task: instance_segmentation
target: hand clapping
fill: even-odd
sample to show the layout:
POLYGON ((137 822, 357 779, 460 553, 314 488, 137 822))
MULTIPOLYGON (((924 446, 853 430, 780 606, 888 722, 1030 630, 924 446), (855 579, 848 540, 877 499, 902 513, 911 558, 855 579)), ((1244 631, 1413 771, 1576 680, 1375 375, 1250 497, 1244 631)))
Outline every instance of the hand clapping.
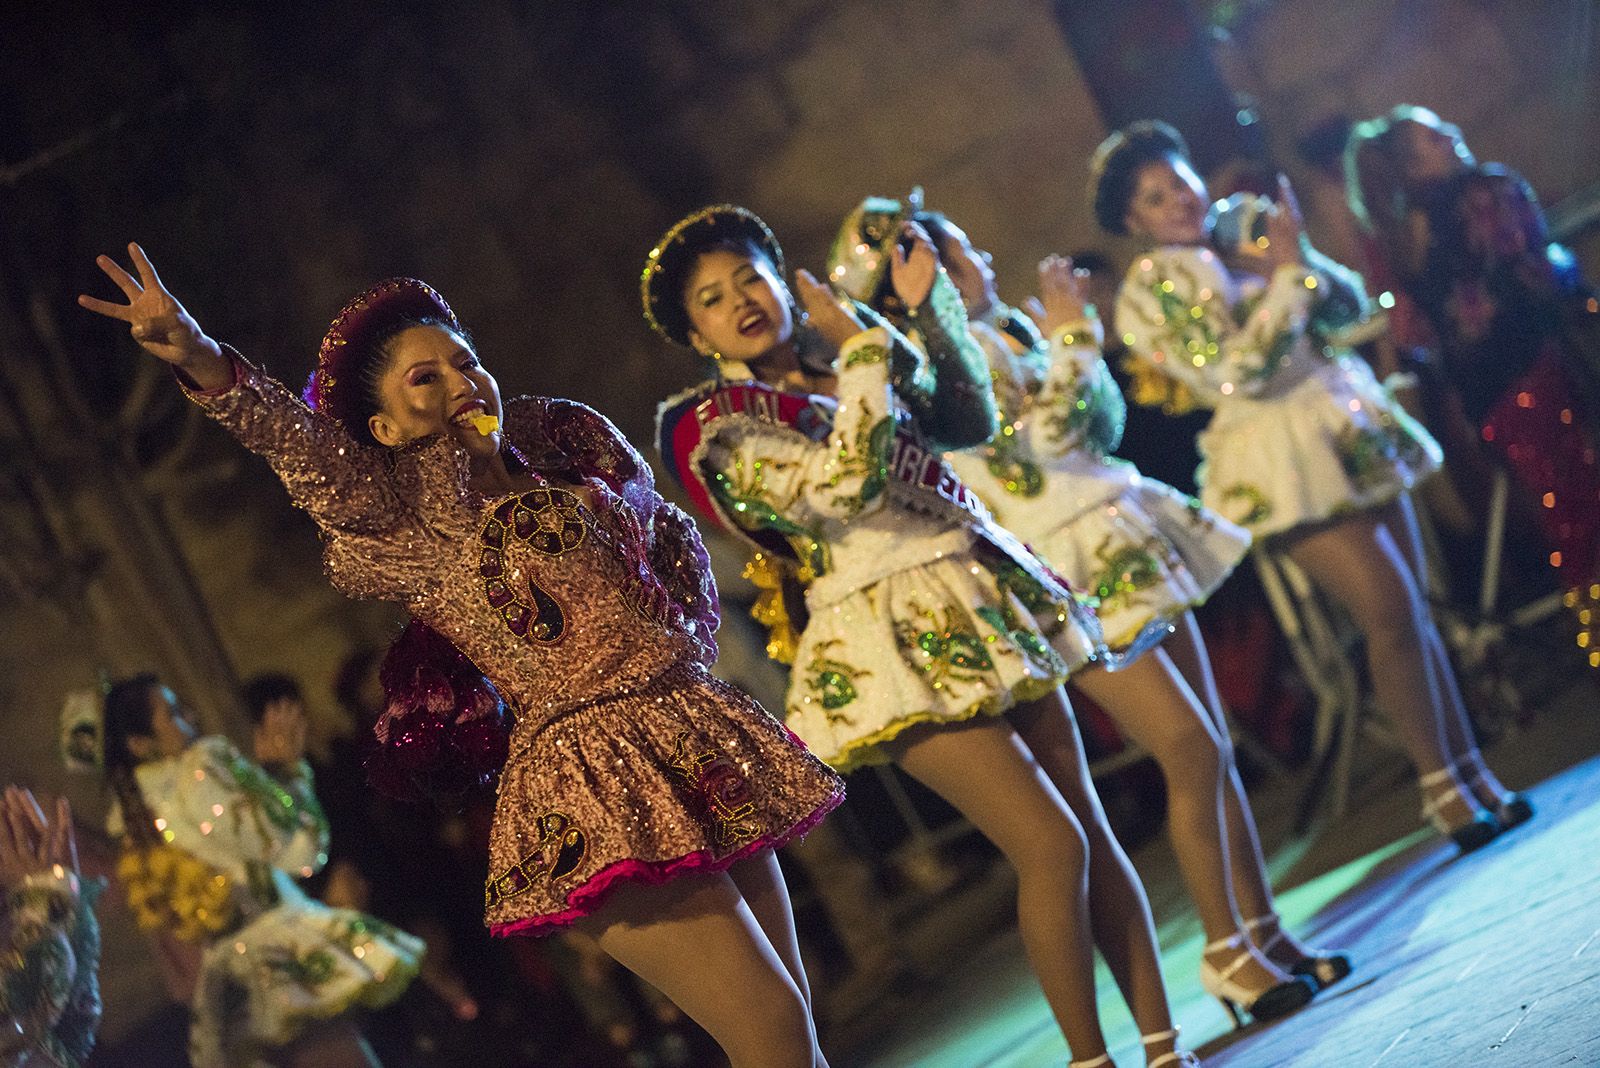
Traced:
POLYGON ((0 818, 0 890, 9 890, 28 876, 47 871, 58 865, 66 872, 78 873, 78 860, 70 807, 65 797, 56 801, 53 827, 29 789, 6 786, 0 818))

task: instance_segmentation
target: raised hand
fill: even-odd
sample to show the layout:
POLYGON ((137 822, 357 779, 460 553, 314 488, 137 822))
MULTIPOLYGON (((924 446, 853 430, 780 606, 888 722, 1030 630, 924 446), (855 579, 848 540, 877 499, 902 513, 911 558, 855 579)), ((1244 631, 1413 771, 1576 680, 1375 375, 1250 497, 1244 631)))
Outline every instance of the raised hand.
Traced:
POLYGON ((26 877, 46 869, 50 866, 48 837, 49 829, 43 813, 29 790, 7 785, 4 793, 3 812, 0 816, 0 890, 8 890, 20 883, 26 877))
POLYGON ((1047 337, 1062 327, 1078 324, 1093 318, 1085 288, 1086 273, 1075 268, 1071 258, 1051 254, 1039 263, 1038 270, 1040 297, 1029 299, 1023 307, 1047 337))
POLYGON ((1268 244, 1263 257, 1270 268, 1302 265, 1304 261, 1301 239, 1304 233, 1304 225, 1297 199, 1286 176, 1279 174, 1278 179, 1278 196, 1268 214, 1265 232, 1268 244))
POLYGON ((795 275, 796 287, 800 302, 807 315, 810 324, 835 352, 866 327, 854 312, 847 309, 831 289, 821 283, 808 271, 799 268, 795 275))
POLYGON ((902 237, 911 237, 912 244, 909 254, 898 240, 891 253, 890 270, 891 282, 897 295, 908 309, 916 309, 926 300, 931 290, 939 265, 937 249, 927 231, 919 224, 907 222, 902 229, 902 237))
POLYGON ((218 344, 204 333, 194 319, 162 284, 153 265, 137 242, 128 246, 131 259, 138 274, 137 279, 109 256, 99 256, 95 262, 129 300, 125 305, 84 295, 78 296, 78 303, 89 311, 128 323, 133 337, 146 351, 183 371, 205 390, 226 386, 231 376, 229 364, 218 344))
POLYGON ((79 870, 79 861, 71 809, 70 804, 65 796, 58 798, 55 807, 55 821, 51 831, 48 846, 48 860, 53 864, 60 865, 66 870, 76 874, 79 870))

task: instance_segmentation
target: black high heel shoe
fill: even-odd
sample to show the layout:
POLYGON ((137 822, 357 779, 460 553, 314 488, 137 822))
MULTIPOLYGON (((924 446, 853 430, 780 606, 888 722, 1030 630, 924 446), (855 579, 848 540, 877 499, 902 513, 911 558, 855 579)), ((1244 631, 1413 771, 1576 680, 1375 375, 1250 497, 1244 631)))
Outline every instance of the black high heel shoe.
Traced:
POLYGON ((1263 1022, 1283 1017, 1301 1008, 1313 998, 1317 990, 1314 979, 1304 976, 1296 976, 1262 990, 1253 990, 1234 980, 1234 975, 1254 960, 1274 968, 1255 948, 1243 932, 1207 944, 1203 950, 1200 973, 1201 986, 1224 1005, 1238 1027, 1244 1026, 1244 1015, 1263 1022), (1237 954, 1220 968, 1207 959, 1209 955, 1227 949, 1237 950, 1237 954))
POLYGON ((1481 758, 1471 765, 1469 785, 1475 794, 1482 792, 1499 798, 1496 802, 1488 807, 1501 826, 1501 830, 1508 830, 1527 822, 1535 815, 1535 809, 1530 800, 1522 793, 1505 789, 1497 781, 1491 784, 1488 780, 1487 769, 1482 765, 1481 758))
MULTIPOLYGON (((1291 975, 1310 977, 1322 990, 1349 976, 1353 970, 1353 963, 1348 954, 1317 949, 1306 949, 1299 959, 1285 965, 1291 975)), ((1273 947, 1284 941, 1280 918, 1275 912, 1244 921, 1244 927, 1262 953, 1273 960, 1273 947), (1263 939, 1259 935, 1262 929, 1269 927, 1272 931, 1263 939)))
POLYGON ((1439 832, 1452 840, 1463 853, 1471 852, 1485 845, 1500 833, 1502 826, 1495 816, 1480 807, 1472 792, 1461 784, 1454 766, 1450 765, 1419 777, 1419 782, 1424 794, 1422 814, 1439 832), (1443 815, 1443 809, 1458 798, 1472 808, 1473 814, 1466 822, 1453 823, 1443 815), (1451 784, 1447 790, 1432 795, 1430 788, 1447 783, 1451 784))

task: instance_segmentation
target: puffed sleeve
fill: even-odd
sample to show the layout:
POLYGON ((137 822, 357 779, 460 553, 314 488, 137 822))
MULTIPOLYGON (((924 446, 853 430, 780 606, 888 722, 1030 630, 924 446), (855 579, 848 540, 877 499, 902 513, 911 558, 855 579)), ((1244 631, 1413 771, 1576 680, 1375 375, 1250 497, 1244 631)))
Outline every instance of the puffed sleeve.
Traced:
POLYGON ((678 506, 659 498, 650 523, 649 561, 652 569, 674 599, 685 610, 685 620, 695 636, 707 648, 707 666, 716 660, 715 634, 720 623, 720 606, 709 557, 695 523, 678 506))
POLYGON ((1105 456, 1120 444, 1127 414, 1126 400, 1102 357, 1103 328, 1097 319, 1085 319, 1056 329, 1048 341, 1049 366, 1033 409, 1039 422, 1032 442, 1042 455, 1061 456, 1084 448, 1105 456))
POLYGON ((1207 248, 1176 247, 1156 250, 1135 261, 1118 296, 1116 322, 1131 353, 1137 359, 1204 396, 1229 395, 1236 390, 1247 395, 1259 392, 1306 329, 1317 279, 1303 267, 1294 265, 1278 268, 1257 298, 1230 304, 1233 287, 1218 256, 1207 248))
POLYGON ((295 502, 325 528, 359 534, 373 534, 393 525, 405 509, 392 483, 383 449, 357 442, 338 422, 309 408, 298 396, 229 347, 224 348, 233 365, 234 380, 230 386, 202 392, 179 380, 187 396, 250 450, 267 459, 295 502))
POLYGON ((857 335, 841 347, 838 360, 837 405, 828 435, 821 441, 805 441, 795 432, 765 427, 719 430, 707 451, 708 481, 726 513, 750 530, 774 529, 794 541, 808 534, 806 524, 819 518, 847 522, 881 506, 895 430, 894 390, 890 381, 889 332, 876 326, 857 335))
POLYGON ((81 883, 77 875, 58 867, 30 875, 6 895, 3 905, 4 942, 0 960, 0 1064, 40 1063, 28 1059, 37 1056, 44 1063, 72 1068, 83 1064, 91 1051, 101 1012, 97 974, 100 951, 99 927, 92 908, 100 883, 81 883))
MULTIPOLYGON (((235 851, 244 859, 260 861, 298 877, 311 877, 326 863, 330 827, 315 794, 311 768, 302 760, 276 777, 243 755, 230 741, 212 737, 195 742, 197 768, 206 772, 205 778, 178 779, 178 786, 185 794, 184 807, 209 845, 235 851)), ((179 827, 176 844, 206 858, 205 850, 192 841, 194 828, 179 827)))

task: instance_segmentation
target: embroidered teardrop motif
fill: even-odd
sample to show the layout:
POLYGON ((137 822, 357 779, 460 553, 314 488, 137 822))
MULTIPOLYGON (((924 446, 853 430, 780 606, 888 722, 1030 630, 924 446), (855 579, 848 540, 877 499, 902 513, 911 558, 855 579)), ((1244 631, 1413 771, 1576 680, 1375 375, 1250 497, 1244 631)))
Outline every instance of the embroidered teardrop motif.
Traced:
POLYGON ((551 645, 558 643, 567 631, 567 616, 559 601, 529 576, 525 595, 507 580, 505 554, 508 537, 517 539, 544 556, 561 556, 582 544, 589 531, 576 494, 547 486, 502 501, 485 522, 481 535, 480 575, 484 580, 484 595, 512 633, 530 644, 551 645))

